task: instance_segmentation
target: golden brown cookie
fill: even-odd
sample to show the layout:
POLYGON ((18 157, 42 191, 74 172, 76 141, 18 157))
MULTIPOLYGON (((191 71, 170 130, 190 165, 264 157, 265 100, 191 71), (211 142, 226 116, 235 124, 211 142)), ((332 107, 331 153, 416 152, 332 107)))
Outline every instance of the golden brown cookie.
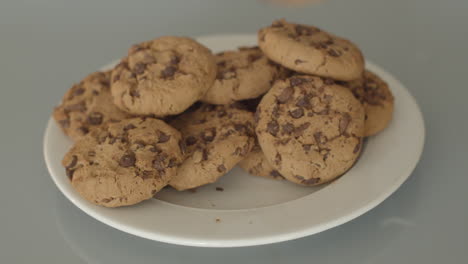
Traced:
POLYGON ((394 98, 390 89, 386 82, 374 73, 370 71, 366 70, 363 76, 363 78, 349 83, 349 86, 355 96, 363 105, 366 113, 365 120, 365 129, 364 136, 370 136, 375 135, 387 127, 391 120, 393 115, 394 103, 394 98))
POLYGON ((128 55, 115 68, 112 73, 112 80, 111 89, 115 104, 122 109, 133 114, 162 116, 180 114, 196 101, 200 99, 213 84, 216 74, 216 66, 214 58, 210 50, 190 38, 166 36, 135 45, 129 50, 128 55))
POLYGON ((229 104, 241 100, 255 98, 263 94, 270 89, 272 83, 277 76, 278 72, 278 68, 276 64, 271 63, 258 47, 243 47, 236 51, 227 51, 216 54, 217 72, 216 80, 213 85, 204 96, 201 101, 212 104, 229 104))
POLYGON ((198 109, 182 114, 170 123, 182 133, 184 141, 187 147, 187 157, 178 170, 176 176, 171 180, 170 185, 178 190, 184 190, 193 188, 214 182, 230 170, 249 153, 254 144, 253 114, 247 111, 227 106, 218 106, 203 104, 198 109))
POLYGON ((160 120, 151 118, 133 118, 114 123, 110 123, 98 129, 92 131, 87 135, 78 140, 64 158, 62 162, 74 188, 78 191, 81 196, 93 203, 108 207, 115 207, 135 204, 151 198, 171 180, 176 173, 177 168, 183 160, 184 146, 179 132, 160 120))
POLYGON ((113 103, 109 85, 110 79, 110 72, 96 72, 89 75, 79 83, 74 85, 64 96, 60 105, 55 108, 53 113, 53 117, 64 132, 75 141, 84 135, 88 134, 90 130, 101 126, 108 121, 119 121, 130 117, 130 115, 116 107, 113 103))
POLYGON ((267 57, 283 66, 298 72, 316 75, 346 81, 358 79, 362 74, 364 69, 364 61, 362 53, 357 46, 348 40, 339 37, 312 26, 289 23, 284 20, 276 20, 271 26, 263 28, 258 32, 258 44, 267 57))
POLYGON ((334 84, 327 84, 324 79, 312 76, 293 76, 288 79, 276 81, 271 90, 265 95, 257 108, 256 117, 257 122, 256 131, 259 143, 270 165, 289 181, 309 186, 316 185, 330 181, 341 175, 353 165, 360 152, 362 139, 364 131, 364 110, 362 105, 353 95, 348 88, 334 84))

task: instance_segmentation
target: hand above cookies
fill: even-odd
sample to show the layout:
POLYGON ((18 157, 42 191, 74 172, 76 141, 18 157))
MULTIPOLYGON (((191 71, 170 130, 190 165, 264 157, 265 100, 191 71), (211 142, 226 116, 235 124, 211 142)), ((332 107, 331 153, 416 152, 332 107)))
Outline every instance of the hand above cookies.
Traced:
POLYGON ((312 26, 291 23, 281 19, 258 31, 258 47, 243 47, 214 54, 207 48, 190 38, 166 36, 132 46, 125 57, 110 71, 92 73, 66 92, 60 105, 54 109, 53 117, 64 133, 74 141, 74 145, 65 156, 62 163, 72 185, 81 196, 90 202, 107 207, 131 206, 151 198, 165 187, 183 191, 215 182, 237 165, 250 174, 307 186, 315 186, 332 181, 346 173, 357 161, 362 150, 365 137, 376 135, 387 127, 392 118, 394 99, 389 86, 378 76, 365 69, 365 62, 361 50, 350 41, 312 26))

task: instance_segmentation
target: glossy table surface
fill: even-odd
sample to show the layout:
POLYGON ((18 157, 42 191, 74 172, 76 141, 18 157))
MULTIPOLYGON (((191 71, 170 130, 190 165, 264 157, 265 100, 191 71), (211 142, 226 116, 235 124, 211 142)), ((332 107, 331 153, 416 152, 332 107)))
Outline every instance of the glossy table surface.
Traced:
POLYGON ((0 263, 220 263, 426 263, 466 263, 468 259, 468 168, 467 157, 468 111, 466 107, 468 67, 468 0, 324 0, 317 4, 290 7, 253 0, 232 1, 206 0, 188 1, 176 0, 154 1, 134 1, 8 0, 0 2, 0 116, 1 120, 0 155, 1 176, 0 181, 0 263), (250 33, 280 17, 294 21, 313 24, 353 40, 362 48, 367 58, 388 70, 403 82, 419 103, 426 122, 426 146, 420 162, 413 174, 396 193, 372 211, 346 224, 319 234, 288 242, 247 248, 217 249, 183 247, 151 241, 120 232, 92 219, 66 200, 50 179, 42 157, 42 139, 45 125, 53 106, 70 86, 91 71, 121 56, 131 44, 158 36, 170 34, 195 36, 219 33, 250 33))

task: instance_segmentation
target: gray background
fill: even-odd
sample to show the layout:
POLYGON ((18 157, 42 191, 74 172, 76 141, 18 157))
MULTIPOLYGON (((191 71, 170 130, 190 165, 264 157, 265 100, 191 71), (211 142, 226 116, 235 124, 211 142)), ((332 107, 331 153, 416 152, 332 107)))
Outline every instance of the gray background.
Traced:
POLYGON ((7 263, 227 263, 465 263, 468 259, 467 150, 467 110, 466 106, 468 66, 468 1, 410 0, 331 0, 304 8, 284 8, 253 0, 235 1, 208 0, 204 1, 157 1, 23 0, 9 1, 1 0, 0 5, 0 115, 1 119, 0 160, 1 171, 0 184, 0 263, 7 263), (420 162, 410 179, 394 194, 375 209, 351 222, 320 234, 289 242, 257 247, 232 249, 203 249, 169 245, 138 238, 113 229, 87 216, 65 199, 49 178, 42 158, 42 138, 45 125, 53 106, 70 86, 95 69, 123 55, 131 44, 165 34, 196 35, 231 32, 252 33, 261 26, 282 17, 299 22, 314 24, 351 39, 360 45, 368 58, 393 73, 407 86, 416 98, 424 114, 427 132, 426 146, 420 162))

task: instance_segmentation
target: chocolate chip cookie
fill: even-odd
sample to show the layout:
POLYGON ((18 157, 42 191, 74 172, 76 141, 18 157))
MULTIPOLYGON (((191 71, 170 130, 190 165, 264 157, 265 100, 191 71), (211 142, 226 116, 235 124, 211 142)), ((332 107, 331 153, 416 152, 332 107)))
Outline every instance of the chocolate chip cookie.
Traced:
POLYGON ((247 172, 252 175, 281 180, 285 179, 280 173, 269 164, 263 152, 258 144, 256 144, 251 151, 238 165, 247 172))
POLYGON ((236 51, 227 51, 216 54, 217 72, 216 80, 213 85, 203 97, 201 101, 212 104, 229 104, 236 101, 255 98, 263 94, 270 89, 272 83, 278 73, 278 69, 277 65, 271 63, 258 47, 243 47, 236 51))
POLYGON ((247 111, 227 106, 218 106, 203 104, 198 109, 182 114, 170 123, 181 132, 187 149, 187 158, 182 164, 178 170, 176 176, 171 180, 170 185, 178 190, 184 190, 215 182, 219 178, 228 172, 241 160, 249 153, 254 144, 253 114, 247 111))
POLYGON ((258 44, 267 57, 276 62, 294 71, 346 81, 358 79, 362 75, 364 68, 364 61, 363 56, 359 48, 348 40, 341 38, 315 27, 305 25, 289 23, 284 20, 276 20, 271 26, 261 29, 258 33, 258 44))
POLYGON ((370 136, 375 135, 387 127, 392 118, 394 106, 394 98, 386 82, 374 73, 366 70, 362 79, 355 81, 349 83, 349 86, 356 97, 363 105, 366 113, 365 120, 365 129, 364 136, 370 136))
POLYGON ((167 36, 135 45, 130 49, 127 56, 115 67, 112 73, 111 91, 114 98, 114 103, 121 109, 133 114, 162 116, 178 114, 182 112, 195 102, 200 99, 212 85, 216 76, 216 65, 214 57, 209 49, 189 38, 167 36))
POLYGON ((108 121, 119 121, 130 117, 130 115, 116 107, 113 103, 109 85, 110 81, 110 72, 96 72, 89 75, 79 83, 72 86, 63 97, 61 104, 54 109, 53 117, 64 132, 75 141, 84 135, 88 134, 90 130, 97 128, 101 126, 108 121))
POLYGON ((308 186, 316 185, 330 181, 341 175, 353 165, 360 152, 362 139, 364 131, 364 109, 360 102, 356 99, 348 88, 333 83, 329 84, 319 77, 297 75, 284 80, 277 80, 269 92, 265 95, 257 108, 256 117, 257 122, 256 131, 259 143, 270 165, 289 181, 308 186))
POLYGON ((131 205, 153 197, 155 193, 168 184, 175 174, 177 168, 183 160, 183 152, 185 148, 179 132, 162 121, 154 118, 133 118, 114 123, 109 123, 98 129, 92 131, 87 135, 78 140, 64 158, 62 162, 74 188, 87 200, 98 205, 113 207, 131 205))

